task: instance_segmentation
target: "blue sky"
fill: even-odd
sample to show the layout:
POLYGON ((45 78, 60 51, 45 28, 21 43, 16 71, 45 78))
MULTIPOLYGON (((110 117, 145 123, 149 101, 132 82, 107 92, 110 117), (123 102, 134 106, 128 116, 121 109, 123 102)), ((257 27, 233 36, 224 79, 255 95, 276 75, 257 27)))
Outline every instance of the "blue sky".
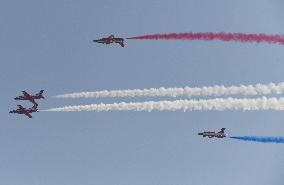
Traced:
MULTIPOLYGON (((210 1, 177 0, 137 1, 124 0, 82 1, 62 0, 38 1, 34 0, 20 1, 4 1, 0 2, 0 82, 1 86, 0 107, 0 184, 11 185, 75 185, 79 184, 122 185, 129 184, 146 185, 233 184, 282 185, 284 180, 284 149, 282 145, 245 142, 228 139, 210 140, 198 137, 196 133, 206 130, 217 130, 225 126, 229 135, 284 136, 283 112, 267 111, 245 112, 240 111, 206 112, 103 112, 99 113, 91 112, 70 113, 38 112, 32 120, 22 116, 8 114, 9 110, 14 109, 18 103, 13 100, 23 89, 35 94, 39 89, 45 89, 46 100, 39 102, 41 109, 77 104, 141 101, 146 98, 118 98, 63 100, 54 99, 50 96, 71 92, 136 88, 197 86, 210 85, 231 85, 282 82, 284 78, 283 68, 284 46, 269 44, 255 44, 214 41, 145 41, 127 40, 124 48, 114 45, 101 45, 92 43, 93 39, 112 34, 122 37, 127 37, 148 34, 192 31, 197 32, 233 32, 282 34, 284 29, 283 1, 277 0, 228 1, 224 0, 210 1)), ((27 102, 19 102, 27 107, 31 105, 27 102)), ((148 98, 154 101, 158 98, 148 98)))

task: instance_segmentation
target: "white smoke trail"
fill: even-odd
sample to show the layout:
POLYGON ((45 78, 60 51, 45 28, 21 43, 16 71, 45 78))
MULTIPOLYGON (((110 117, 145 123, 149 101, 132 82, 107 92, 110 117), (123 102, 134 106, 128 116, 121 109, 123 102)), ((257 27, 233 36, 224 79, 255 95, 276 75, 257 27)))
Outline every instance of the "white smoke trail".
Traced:
POLYGON ((284 110, 284 98, 271 98, 261 97, 263 98, 249 99, 239 99, 229 98, 225 99, 221 98, 213 99, 189 100, 164 101, 132 102, 128 103, 122 102, 123 103, 103 104, 104 103, 98 104, 83 105, 73 106, 67 106, 59 108, 54 108, 42 111, 59 111, 57 112, 66 111, 98 111, 96 112, 105 111, 150 111, 154 110, 165 111, 172 111, 181 110, 185 111, 204 110, 216 110, 220 111, 225 110, 276 110, 281 111, 279 110, 284 110))
POLYGON ((157 88, 144 89, 122 90, 114 90, 110 91, 104 90, 105 91, 85 92, 73 93, 54 96, 57 98, 90 98, 113 97, 129 97, 148 96, 152 97, 157 96, 168 96, 170 97, 185 96, 189 97, 194 96, 221 96, 238 95, 236 94, 245 95, 261 95, 276 94, 280 94, 284 93, 284 82, 276 84, 272 83, 264 85, 264 84, 251 85, 243 86, 245 85, 227 87, 223 86, 216 86, 200 87, 202 88, 196 87, 172 88, 163 88, 165 87, 157 88))

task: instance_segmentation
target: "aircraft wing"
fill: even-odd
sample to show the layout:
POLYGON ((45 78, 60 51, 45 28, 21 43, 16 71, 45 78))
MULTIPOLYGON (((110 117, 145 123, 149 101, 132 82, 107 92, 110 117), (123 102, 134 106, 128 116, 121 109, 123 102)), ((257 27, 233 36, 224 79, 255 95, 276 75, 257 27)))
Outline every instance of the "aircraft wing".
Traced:
POLYGON ((32 117, 30 113, 27 112, 24 114, 30 118, 32 118, 32 117))
POLYGON ((35 105, 38 105, 32 97, 31 99, 28 100, 35 105))
POLYGON ((22 92, 25 98, 26 97, 30 96, 26 91, 22 91, 22 92))
POLYGON ((17 105, 20 110, 24 109, 21 105, 17 105))
POLYGON ((124 40, 123 38, 114 38, 114 42, 120 44, 122 48, 123 46, 124 48, 124 42, 123 44, 124 40))

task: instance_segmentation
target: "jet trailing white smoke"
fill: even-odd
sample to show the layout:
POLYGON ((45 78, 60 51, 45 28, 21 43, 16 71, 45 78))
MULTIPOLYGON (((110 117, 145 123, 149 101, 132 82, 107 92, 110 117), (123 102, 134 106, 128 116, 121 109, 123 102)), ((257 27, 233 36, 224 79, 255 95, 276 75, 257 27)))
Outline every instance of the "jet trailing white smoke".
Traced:
POLYGON ((85 92, 73 93, 54 96, 57 98, 90 98, 113 97, 129 97, 150 96, 148 97, 167 96, 172 97, 185 96, 189 97, 196 96, 223 96, 238 95, 236 94, 243 95, 261 95, 276 94, 280 94, 284 93, 284 82, 276 84, 272 83, 264 85, 264 84, 251 85, 243 86, 245 85, 227 87, 223 86, 214 86, 200 87, 202 88, 196 87, 172 88, 163 88, 165 87, 157 88, 144 89, 122 90, 114 90, 110 91, 104 90, 105 91, 85 92))
POLYGON ((225 110, 244 110, 242 111, 251 110, 275 110, 280 111, 284 110, 284 98, 271 98, 261 97, 263 98, 250 99, 246 99, 225 98, 227 99, 220 98, 212 99, 190 100, 163 101, 157 101, 135 102, 126 103, 124 102, 120 103, 106 104, 101 103, 101 104, 80 105, 76 106, 67 106, 59 108, 54 108, 42 111, 59 111, 57 112, 66 111, 98 111, 96 112, 105 111, 150 111, 154 110, 165 111, 172 111, 181 110, 185 111, 206 110, 216 110, 220 111, 225 110))

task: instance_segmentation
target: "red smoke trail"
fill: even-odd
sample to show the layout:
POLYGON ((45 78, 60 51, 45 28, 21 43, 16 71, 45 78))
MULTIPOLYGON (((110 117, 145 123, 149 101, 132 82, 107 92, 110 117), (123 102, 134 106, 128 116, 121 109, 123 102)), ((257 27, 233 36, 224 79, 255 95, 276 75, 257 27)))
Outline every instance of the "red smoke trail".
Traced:
POLYGON ((257 42, 255 43, 264 42, 271 43, 280 44, 284 45, 284 36, 282 35, 275 35, 259 34, 255 34, 235 33, 223 33, 225 32, 215 33, 208 32, 206 33, 194 33, 191 32, 187 33, 179 33, 161 34, 157 34, 140 36, 127 38, 128 39, 138 39, 159 40, 177 39, 182 40, 216 40, 229 41, 250 42, 257 42))

